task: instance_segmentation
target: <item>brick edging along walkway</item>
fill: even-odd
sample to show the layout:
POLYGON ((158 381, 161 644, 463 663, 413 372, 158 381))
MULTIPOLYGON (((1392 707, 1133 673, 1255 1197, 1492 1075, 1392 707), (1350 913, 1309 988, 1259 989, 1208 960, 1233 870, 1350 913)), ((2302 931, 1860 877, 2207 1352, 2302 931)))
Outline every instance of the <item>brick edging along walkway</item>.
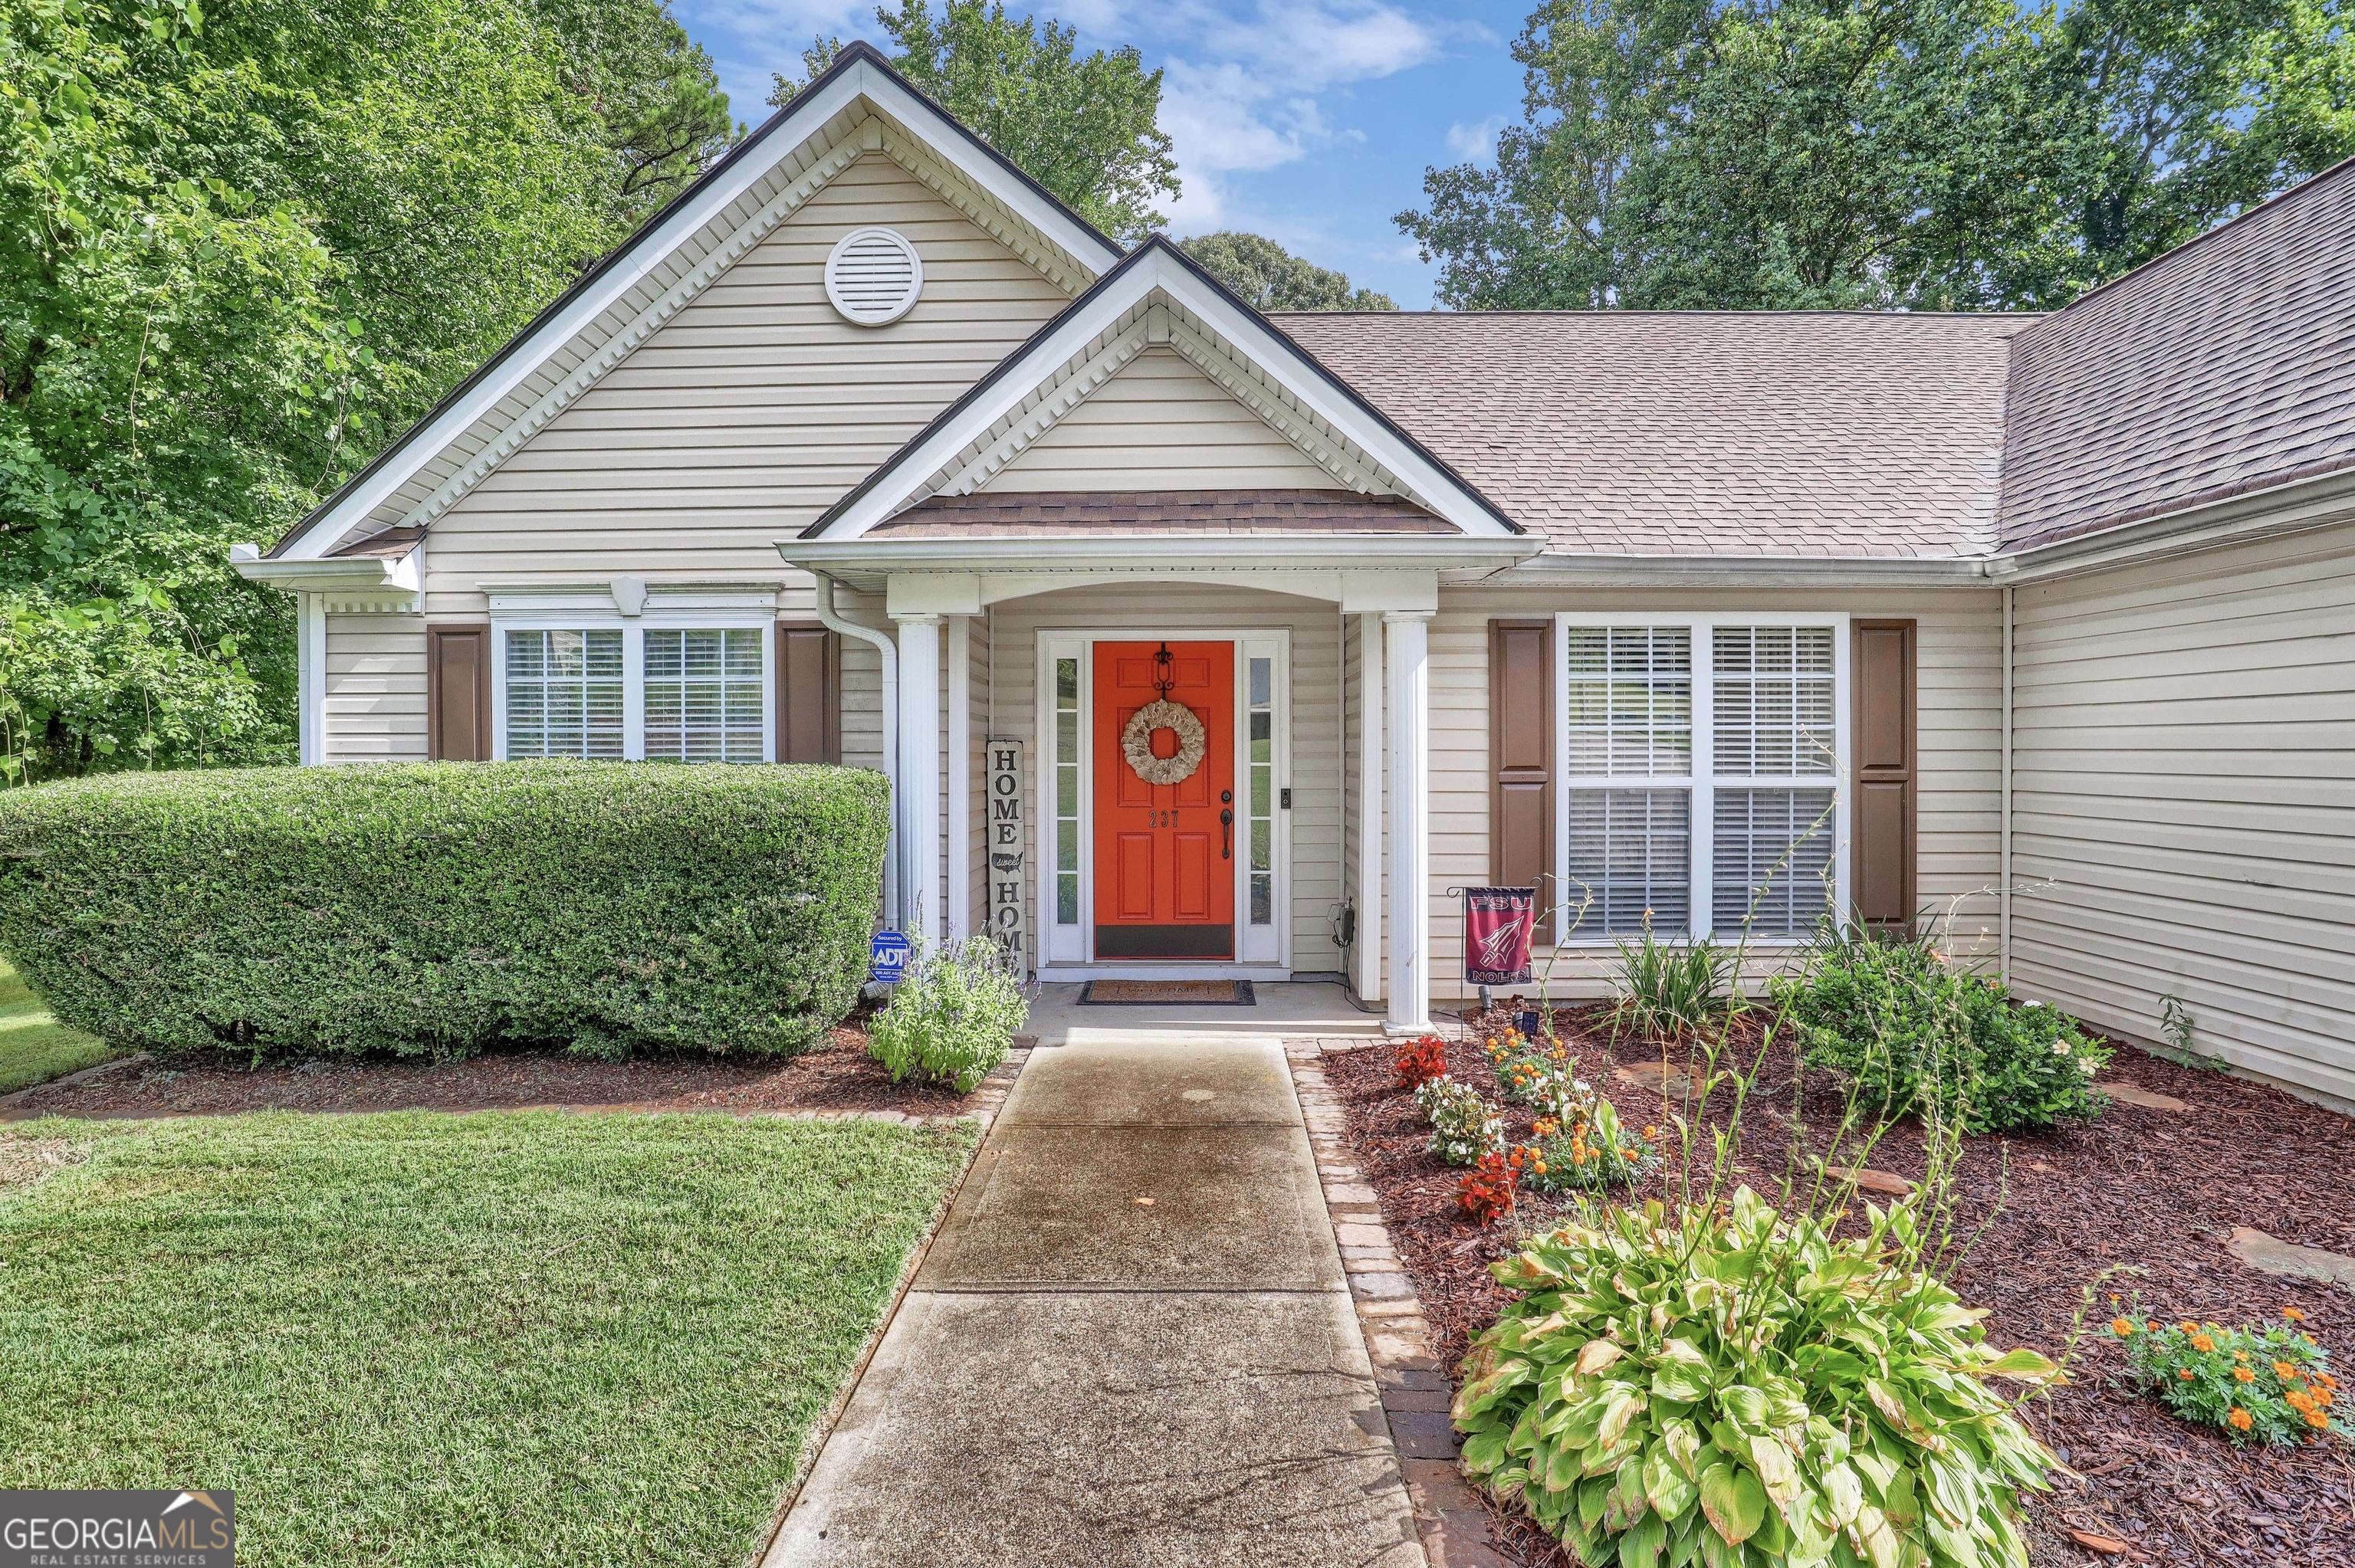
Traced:
MULTIPOLYGON (((1287 1039, 1284 1049, 1383 1407, 1432 1568, 1508 1568, 1491 1545, 1487 1512, 1461 1474, 1451 1415, 1452 1382, 1430 1348, 1430 1331, 1421 1303, 1391 1243, 1373 1189, 1365 1182, 1346 1137, 1343 1108, 1322 1072, 1323 1042, 1287 1039)), ((1365 1041, 1336 1042, 1337 1048, 1361 1049, 1365 1041)))

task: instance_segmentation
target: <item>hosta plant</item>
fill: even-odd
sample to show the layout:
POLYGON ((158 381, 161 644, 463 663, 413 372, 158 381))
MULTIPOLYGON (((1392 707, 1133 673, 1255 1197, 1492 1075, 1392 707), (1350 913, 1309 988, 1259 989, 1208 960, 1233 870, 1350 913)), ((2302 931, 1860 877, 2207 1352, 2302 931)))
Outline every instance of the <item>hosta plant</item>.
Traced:
POLYGON ((1566 1117, 1540 1118, 1533 1128, 1539 1140, 1513 1150, 1521 1159, 1522 1182, 1532 1192, 1551 1195, 1580 1190, 1597 1191, 1636 1183, 1658 1164, 1659 1155, 1650 1138, 1624 1127, 1611 1101, 1587 1091, 1566 1117))
POLYGON ((1433 1130, 1428 1151, 1447 1165, 1472 1166, 1485 1154, 1501 1151, 1503 1123, 1476 1089, 1444 1075, 1426 1082, 1415 1091, 1415 1104, 1433 1130))
POLYGON ((1869 1213, 1867 1234, 1843 1242, 1811 1218, 1786 1220, 1744 1187, 1726 1209, 1659 1203, 1600 1212, 1546 1235, 1493 1270, 1502 1285, 1526 1294, 1474 1346, 1454 1408, 1465 1467, 1508 1500, 1515 1499, 1588 1564, 1637 1568, 1835 1563, 1846 1568, 2027 1563, 2016 1517, 2017 1489, 2041 1486, 2052 1458, 2019 1420, 1991 1378, 2056 1381, 2054 1363, 2027 1350, 1998 1355, 1951 1289, 1911 1265, 1922 1253, 1912 1199, 1869 1213))
POLYGON ((2282 1323, 2233 1328, 2186 1320, 2173 1325, 2143 1318, 2137 1306, 2112 1321, 2110 1330, 2125 1340, 2131 1375, 2137 1387, 2151 1393, 2182 1420, 2221 1429, 2237 1444, 2288 1445, 2331 1436, 2350 1436, 2350 1427, 2335 1409, 2338 1383, 2329 1372, 2327 1352, 2295 1324, 2304 1319, 2296 1308, 2286 1308, 2282 1323))

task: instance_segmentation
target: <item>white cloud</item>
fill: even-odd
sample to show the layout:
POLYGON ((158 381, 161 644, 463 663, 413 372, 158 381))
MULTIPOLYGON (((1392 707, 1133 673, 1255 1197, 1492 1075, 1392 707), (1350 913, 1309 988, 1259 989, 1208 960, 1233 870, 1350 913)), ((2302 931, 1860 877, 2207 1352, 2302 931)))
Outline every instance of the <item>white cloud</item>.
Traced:
POLYGON ((1450 126, 1445 135, 1447 146, 1460 157, 1476 162, 1485 162, 1493 155, 1497 132, 1507 123, 1505 117, 1498 115, 1487 118, 1476 123, 1456 123, 1450 126))

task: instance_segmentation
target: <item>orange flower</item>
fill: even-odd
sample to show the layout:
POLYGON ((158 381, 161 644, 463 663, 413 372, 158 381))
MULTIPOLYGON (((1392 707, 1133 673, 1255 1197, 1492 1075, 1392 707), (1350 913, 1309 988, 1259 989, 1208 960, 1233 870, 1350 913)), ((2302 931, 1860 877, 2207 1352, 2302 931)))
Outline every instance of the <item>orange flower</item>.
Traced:
POLYGON ((2311 1380, 2318 1386, 2326 1390, 2334 1391, 2338 1385, 2335 1377, 2328 1373, 2316 1373, 2311 1380))
POLYGON ((2314 1396, 2315 1402, 2318 1406, 2328 1408, 2335 1404, 2335 1393, 2326 1391, 2314 1396))
POLYGON ((2194 1380, 2195 1374, 2191 1369, 2183 1368, 2179 1370, 2178 1375, 2180 1380, 2188 1382, 2194 1380))
POLYGON ((2135 1330, 2135 1326, 2127 1319, 2122 1317, 2112 1320, 2110 1327, 2115 1335, 2122 1338, 2130 1336, 2135 1330))
POLYGON ((2214 1351, 2215 1344, 2211 1337, 2203 1332, 2191 1334, 2190 1342, 2193 1349, 2202 1353, 2209 1353, 2214 1351))
POLYGON ((2160 1331, 2162 1325, 2156 1320, 2152 1320, 2146 1324, 2147 1332, 2157 1333, 2160 1331))
POLYGON ((2177 1325, 2179 1330, 2187 1334, 2196 1333, 2200 1326, 2194 1321, 2185 1320, 2177 1325))
POLYGON ((2307 1320, 2307 1315, 2294 1305, 2283 1308, 2283 1318, 2293 1322, 2303 1322, 2307 1320))
POLYGON ((1657 1137, 1658 1130, 1657 1125, 1646 1126, 1642 1135, 1647 1139, 1657 1137))
POLYGON ((2305 1419, 2309 1427, 2318 1430, 2328 1429, 2329 1422, 2328 1416, 2320 1411, 2312 1411, 2306 1414, 2305 1419))
POLYGON ((2228 1423, 2236 1429, 2244 1432, 2250 1430, 2254 1424, 2254 1418, 2247 1410, 2235 1406, 2231 1411, 2228 1416, 2228 1423))
POLYGON ((2237 1382, 2244 1383, 2254 1383, 2256 1374, 2246 1366, 2236 1366, 2233 1370, 2233 1374, 2237 1382))
POLYGON ((2285 1381, 2291 1381, 2299 1378, 2298 1369, 2286 1361, 2277 1360, 2272 1362, 2272 1369, 2277 1377, 2285 1381))
POLYGON ((2303 1413, 2310 1412, 2317 1407, 2313 1399, 2308 1395, 2299 1391, 2293 1390, 2285 1394, 2285 1400, 2291 1407, 2303 1413))

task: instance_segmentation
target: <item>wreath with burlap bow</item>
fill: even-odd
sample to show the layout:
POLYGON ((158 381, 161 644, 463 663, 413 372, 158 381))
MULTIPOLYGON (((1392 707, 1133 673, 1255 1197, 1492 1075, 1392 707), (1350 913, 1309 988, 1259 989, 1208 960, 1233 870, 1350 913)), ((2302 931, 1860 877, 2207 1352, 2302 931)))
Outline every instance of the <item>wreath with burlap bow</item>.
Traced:
POLYGON ((1138 709, 1123 730, 1122 742, 1123 756, 1133 771, 1148 785, 1166 786, 1182 782, 1197 770, 1206 755, 1207 736, 1202 723, 1190 708, 1164 697, 1138 709), (1155 755, 1150 740, 1155 731, 1165 728, 1175 731, 1178 745, 1175 755, 1165 758, 1155 755))

